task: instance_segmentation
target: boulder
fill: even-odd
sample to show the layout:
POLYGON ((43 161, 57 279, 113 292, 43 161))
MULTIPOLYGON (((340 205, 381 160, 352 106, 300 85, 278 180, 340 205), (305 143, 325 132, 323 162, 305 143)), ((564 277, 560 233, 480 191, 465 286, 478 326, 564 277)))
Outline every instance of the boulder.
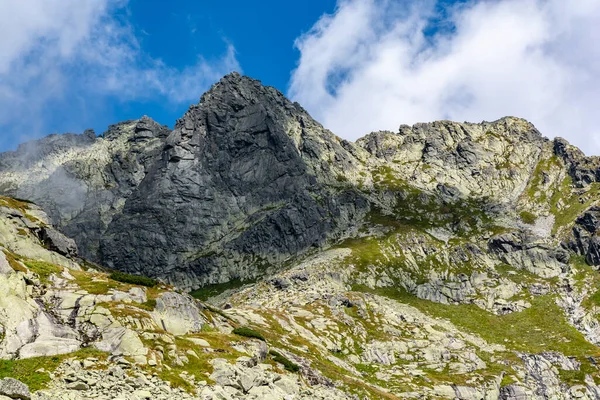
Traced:
POLYGON ((0 381, 0 395, 5 396, 11 399, 27 400, 31 400, 31 395, 28 386, 20 381, 13 378, 5 378, 0 381))
POLYGON ((39 234, 40 240, 46 245, 49 250, 54 251, 62 255, 70 257, 76 257, 78 253, 77 245, 73 239, 67 237, 53 228, 46 227, 42 227, 39 234))
POLYGON ((13 269, 6 258, 5 254, 1 251, 0 252, 0 275, 5 275, 13 273, 14 271, 13 269))
POLYGON ((155 309, 152 313, 152 317, 158 326, 175 335, 184 335, 190 333, 200 332, 203 326, 206 322, 201 313, 198 304, 192 297, 174 292, 163 293, 157 300, 155 309))

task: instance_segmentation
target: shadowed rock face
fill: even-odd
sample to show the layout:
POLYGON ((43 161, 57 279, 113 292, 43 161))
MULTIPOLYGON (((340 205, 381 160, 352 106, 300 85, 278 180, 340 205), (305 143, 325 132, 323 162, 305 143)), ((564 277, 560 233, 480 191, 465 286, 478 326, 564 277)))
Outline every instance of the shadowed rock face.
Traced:
POLYGON ((338 176, 358 169, 361 163, 342 146, 342 141, 313 120, 299 105, 291 102, 275 89, 263 86, 257 81, 233 73, 225 77, 203 96, 199 104, 191 107, 172 132, 146 117, 113 125, 100 139, 91 134, 53 136, 22 146, 17 152, 4 154, 0 160, 0 183, 4 193, 37 201, 64 233, 76 239, 83 256, 124 271, 160 277, 184 287, 193 287, 203 283, 221 282, 236 278, 249 279, 269 268, 341 234, 355 217, 365 213, 369 206, 357 190, 327 185, 336 182, 338 176))
POLYGON ((262 86, 259 82, 233 74, 224 78, 178 121, 174 131, 169 136, 159 158, 135 192, 128 200, 122 212, 112 223, 101 243, 101 259, 110 266, 132 272, 161 276, 180 284, 190 281, 220 282, 234 278, 252 278, 261 268, 278 263, 311 247, 322 245, 328 237, 348 226, 350 216, 367 205, 355 191, 329 192, 322 183, 332 179, 330 171, 320 165, 332 150, 343 157, 338 164, 355 162, 332 135, 311 119, 301 107, 290 102, 274 89, 262 86))
POLYGON ((127 121, 111 126, 103 136, 98 138, 90 130, 81 135, 54 135, 21 145, 17 151, 0 154, 0 188, 2 192, 14 197, 29 199, 43 207, 50 217, 52 222, 65 233, 76 240, 81 254, 91 260, 100 261, 98 253, 100 240, 116 214, 120 213, 126 200, 136 189, 164 145, 164 141, 170 130, 146 117, 136 121, 127 121))

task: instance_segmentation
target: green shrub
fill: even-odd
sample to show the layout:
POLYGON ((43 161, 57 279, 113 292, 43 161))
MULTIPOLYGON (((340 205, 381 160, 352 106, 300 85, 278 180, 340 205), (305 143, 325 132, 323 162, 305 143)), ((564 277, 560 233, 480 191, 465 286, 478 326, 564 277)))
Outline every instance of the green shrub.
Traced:
POLYGON ((300 370, 300 366, 294 363, 276 351, 270 349, 269 353, 272 357, 274 361, 279 363, 283 365, 285 369, 286 370, 290 372, 297 372, 300 370))
POLYGON ((242 328, 237 328, 233 330, 233 333, 237 335, 251 338, 255 338, 261 340, 261 341, 265 341, 265 340, 264 336, 260 333, 250 328, 246 327, 240 327, 242 328))
POLYGON ((116 281, 124 283, 149 287, 154 287, 159 283, 154 279, 141 276, 127 274, 122 272, 114 272, 110 274, 109 278, 116 281))
POLYGON ((224 283, 210 284, 189 293, 192 297, 196 298, 202 301, 206 301, 212 297, 214 297, 228 290, 237 289, 242 287, 245 285, 256 282, 253 280, 243 281, 239 279, 235 279, 224 283))
POLYGON ((347 177, 341 174, 338 174, 336 177, 336 181, 338 182, 345 183, 343 182, 348 182, 348 181, 347 177))

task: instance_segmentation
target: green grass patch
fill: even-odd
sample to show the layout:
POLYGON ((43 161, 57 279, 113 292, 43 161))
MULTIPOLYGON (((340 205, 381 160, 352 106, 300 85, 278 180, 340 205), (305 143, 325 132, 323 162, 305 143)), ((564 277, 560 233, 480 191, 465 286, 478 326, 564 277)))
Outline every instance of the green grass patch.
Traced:
POLYGON ((86 291, 91 294, 101 295, 106 294, 111 290, 120 289, 123 285, 118 282, 110 280, 108 278, 105 274, 80 271, 70 271, 71 275, 75 278, 75 282, 81 289, 86 291))
POLYGON ((46 388, 50 380, 48 372, 54 372, 62 362, 70 358, 84 359, 90 357, 102 359, 106 358, 107 354, 91 348, 86 348, 73 353, 48 357, 39 357, 22 360, 0 360, 0 379, 7 377, 17 379, 29 386, 30 390, 33 392, 46 388), (36 372, 43 368, 46 372, 36 372))
POLYGON ((25 265, 30 271, 35 273, 39 276, 40 280, 44 283, 48 283, 49 279, 52 274, 60 275, 64 270, 64 268, 60 266, 54 264, 39 260, 24 259, 23 261, 25 265))
POLYGON ((356 364, 354 365, 357 370, 367 376, 373 376, 379 371, 379 367, 377 365, 373 364, 364 364, 360 363, 362 364, 356 364))
POLYGON ((523 211, 519 214, 522 221, 527 224, 534 224, 537 220, 537 216, 534 214, 530 212, 526 211, 523 211))
POLYGON ((16 258, 14 255, 6 250, 4 250, 5 257, 7 261, 12 268, 13 270, 24 273, 27 273, 28 271, 16 258))
POLYGON ((109 277, 111 279, 119 282, 126 283, 134 285, 149 287, 151 288, 156 286, 158 283, 158 281, 154 279, 142 276, 134 275, 129 274, 117 271, 110 274, 109 277))
POLYGON ((233 333, 237 335, 250 338, 254 338, 258 339, 262 341, 266 341, 263 335, 259 332, 247 327, 241 327, 233 330, 233 333))
POLYGON ((155 299, 148 299, 147 301, 138 305, 137 306, 137 307, 145 310, 150 312, 155 310, 156 306, 157 303, 155 299))
POLYGON ((530 300, 532 306, 524 311, 498 316, 488 312, 474 305, 445 305, 420 299, 400 289, 394 288, 382 288, 373 290, 358 284, 353 290, 381 295, 415 307, 430 316, 448 320, 458 327, 480 336, 490 343, 502 344, 513 350, 529 353, 538 353, 546 351, 557 351, 569 356, 584 357, 594 357, 600 355, 600 348, 586 341, 585 337, 567 322, 562 311, 555 303, 553 297, 548 295, 535 297, 530 300))
POLYGON ((30 207, 33 203, 29 201, 2 196, 0 196, 0 205, 19 210, 19 211, 24 212, 30 208, 30 207))
POLYGON ((294 363, 284 356, 278 352, 274 350, 270 350, 269 353, 274 361, 283 365, 285 370, 295 373, 299 371, 300 370, 300 366, 294 363))
POLYGON ((358 312, 358 307, 356 306, 352 306, 350 307, 346 307, 344 308, 344 312, 349 316, 356 319, 360 318, 360 316, 358 312))

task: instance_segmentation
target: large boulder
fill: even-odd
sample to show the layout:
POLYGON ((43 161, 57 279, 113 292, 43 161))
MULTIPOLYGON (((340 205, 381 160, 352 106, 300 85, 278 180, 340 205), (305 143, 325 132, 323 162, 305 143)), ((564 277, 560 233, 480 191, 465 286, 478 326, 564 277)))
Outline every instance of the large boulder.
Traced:
POLYGON ((156 301, 156 306, 152 316, 156 324, 161 327, 166 331, 175 335, 182 335, 200 332, 206 321, 202 316, 201 310, 195 300, 189 296, 173 292, 168 292, 162 294, 156 301))
POLYGON ((39 234, 41 241, 46 245, 49 250, 54 251, 62 255, 70 257, 75 257, 78 255, 78 251, 76 243, 73 239, 67 237, 53 228, 46 227, 42 227, 39 234))
POLYGON ((31 396, 28 386, 20 381, 13 378, 5 378, 0 381, 0 396, 5 396, 11 399, 30 400, 31 396))

